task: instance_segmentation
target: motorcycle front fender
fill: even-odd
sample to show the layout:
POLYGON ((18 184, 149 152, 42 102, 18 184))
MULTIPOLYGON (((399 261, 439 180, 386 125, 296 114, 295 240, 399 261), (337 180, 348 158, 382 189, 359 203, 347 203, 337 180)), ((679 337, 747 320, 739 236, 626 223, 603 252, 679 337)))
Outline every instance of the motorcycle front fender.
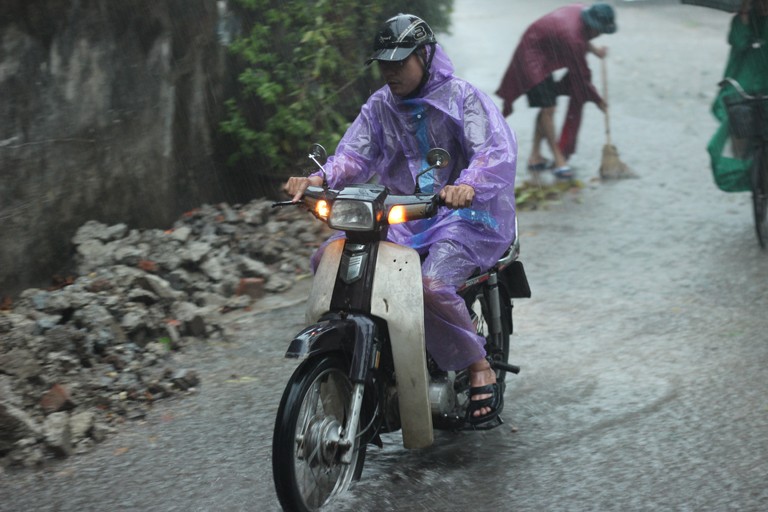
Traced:
POLYGON ((304 329, 291 341, 285 357, 302 359, 329 352, 340 352, 345 354, 351 359, 350 377, 353 382, 365 382, 370 367, 374 366, 376 355, 374 344, 379 337, 378 328, 372 319, 364 315, 349 315, 344 318, 334 317, 323 320, 304 329))
POLYGON ((355 340, 355 323, 340 319, 329 319, 309 326, 298 333, 290 343, 286 354, 286 358, 296 358, 301 359, 327 352, 338 351, 350 353, 355 346, 349 342, 355 340))
POLYGON ((429 380, 427 369, 424 333, 424 313, 421 262, 419 255, 412 249, 388 242, 380 242, 371 296, 371 314, 387 321, 395 369, 400 416, 404 447, 414 449, 430 446, 433 442, 433 429, 428 390, 429 380))

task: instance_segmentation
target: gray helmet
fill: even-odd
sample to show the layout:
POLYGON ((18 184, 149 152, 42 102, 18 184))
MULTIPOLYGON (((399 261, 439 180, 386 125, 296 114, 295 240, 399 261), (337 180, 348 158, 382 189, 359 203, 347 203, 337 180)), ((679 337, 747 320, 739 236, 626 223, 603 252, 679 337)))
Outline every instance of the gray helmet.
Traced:
POLYGON ((373 45, 374 52, 365 63, 369 64, 374 61, 401 61, 407 58, 413 51, 422 46, 437 43, 434 33, 427 23, 417 16, 408 14, 399 14, 386 21, 376 36, 373 45))

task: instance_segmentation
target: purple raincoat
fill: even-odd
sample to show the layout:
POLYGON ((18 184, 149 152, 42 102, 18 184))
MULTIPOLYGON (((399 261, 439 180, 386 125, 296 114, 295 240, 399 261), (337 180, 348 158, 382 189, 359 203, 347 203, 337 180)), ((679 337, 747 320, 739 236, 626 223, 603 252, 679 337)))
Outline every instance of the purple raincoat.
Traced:
MULTIPOLYGON (((341 188, 346 184, 367 182, 373 178, 396 194, 413 194, 416 175, 427 166, 425 156, 429 148, 442 147, 451 155, 450 166, 424 174, 419 180, 422 192, 435 194, 446 184, 471 186, 476 194, 471 209, 452 210, 442 207, 436 217, 390 226, 388 240, 413 248, 422 255, 429 253, 423 265, 425 309, 425 330, 427 349, 443 370, 459 370, 484 357, 484 340, 476 334, 464 302, 456 293, 458 286, 475 271, 490 268, 507 249, 515 234, 515 206, 514 187, 517 151, 516 138, 492 100, 468 82, 453 76, 453 64, 437 44, 429 79, 416 98, 404 100, 392 94, 387 85, 372 94, 324 167, 330 188, 341 188)), ((313 269, 317 265, 324 246, 313 257, 313 269)))

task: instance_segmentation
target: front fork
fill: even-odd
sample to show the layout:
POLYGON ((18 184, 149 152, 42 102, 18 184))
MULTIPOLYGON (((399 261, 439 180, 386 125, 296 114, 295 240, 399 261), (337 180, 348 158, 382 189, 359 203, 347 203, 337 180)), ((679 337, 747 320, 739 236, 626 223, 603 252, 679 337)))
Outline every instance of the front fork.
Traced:
POLYGON ((346 427, 342 433, 342 437, 339 443, 342 449, 341 462, 345 464, 350 464, 356 453, 354 449, 354 444, 358 429, 359 422, 361 414, 362 404, 364 392, 364 384, 358 381, 354 386, 351 399, 350 412, 346 427))
POLYGON ((356 316, 347 317, 354 321, 355 329, 355 342, 349 378, 354 382, 350 403, 349 414, 346 426, 342 428, 339 444, 341 451, 340 461, 345 464, 350 464, 355 456, 355 440, 358 435, 366 380, 371 368, 376 367, 378 363, 378 348, 375 341, 378 336, 378 329, 372 319, 364 315, 356 316))

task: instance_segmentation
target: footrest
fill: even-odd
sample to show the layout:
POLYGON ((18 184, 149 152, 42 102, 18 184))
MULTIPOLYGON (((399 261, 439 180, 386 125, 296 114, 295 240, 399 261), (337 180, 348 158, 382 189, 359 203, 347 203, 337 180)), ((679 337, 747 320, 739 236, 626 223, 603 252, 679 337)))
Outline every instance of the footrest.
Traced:
POLYGON ((515 365, 510 364, 492 360, 490 363, 491 367, 496 370, 500 370, 513 373, 518 375, 520 371, 520 367, 515 365))

